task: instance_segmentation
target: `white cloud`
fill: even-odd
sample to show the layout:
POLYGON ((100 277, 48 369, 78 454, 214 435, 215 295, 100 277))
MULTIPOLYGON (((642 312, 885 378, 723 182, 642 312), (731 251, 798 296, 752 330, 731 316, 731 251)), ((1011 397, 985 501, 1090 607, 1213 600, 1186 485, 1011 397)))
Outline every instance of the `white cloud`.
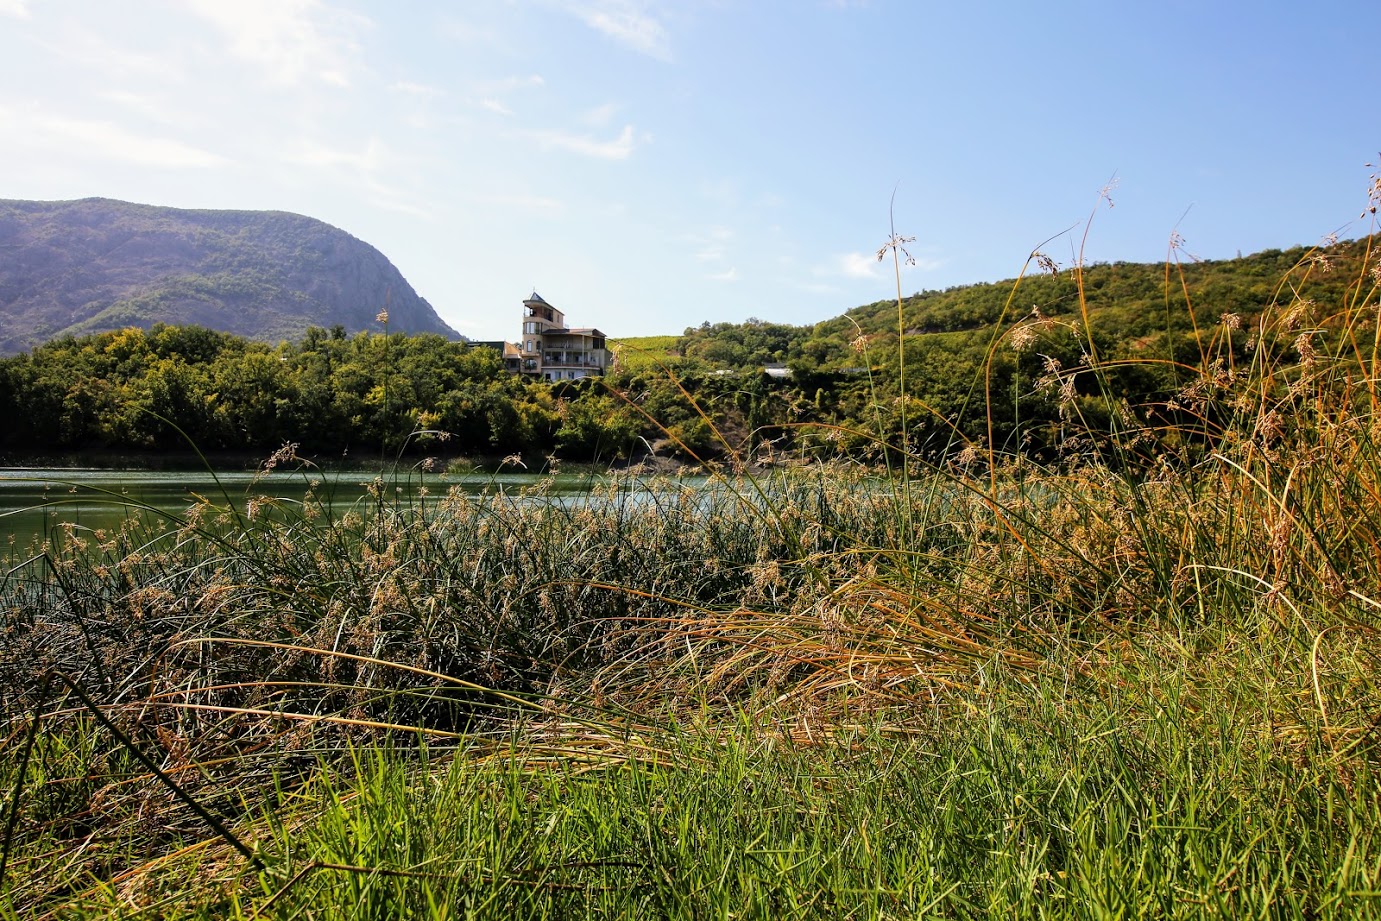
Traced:
POLYGON ((433 85, 403 80, 399 80, 389 85, 387 89, 399 99, 397 106, 398 113, 401 123, 419 132, 430 132, 436 128, 436 118, 434 110, 434 102, 447 95, 446 91, 433 85))
POLYGON ((836 265, 837 273, 851 278, 872 279, 880 277, 879 267, 876 254, 849 253, 836 257, 836 265))
MULTIPOLYGON (((844 277, 856 279, 876 280, 891 276, 893 271, 890 258, 886 260, 885 266, 877 259, 877 252, 871 253, 849 253, 836 256, 824 265, 816 267, 813 273, 818 277, 844 277)), ((913 267, 908 267, 903 262, 903 271, 913 268, 922 271, 933 271, 943 265, 943 260, 936 258, 917 257, 913 267)))
POLYGON ((176 54, 165 53, 160 55, 144 54, 116 44, 102 34, 78 25, 63 30, 60 39, 35 38, 35 44, 47 51, 51 56, 100 75, 101 82, 106 85, 123 78, 155 79, 163 86, 173 85, 185 79, 186 74, 181 61, 176 54))
POLYGON ((109 89, 97 93, 97 98, 114 103, 148 120, 168 124, 178 123, 181 117, 172 110, 167 101, 154 96, 116 89, 109 89))
POLYGON ((480 81, 470 88, 475 95, 469 102, 489 111, 506 117, 515 115, 513 108, 505 101, 504 97, 519 90, 541 88, 546 84, 544 80, 539 74, 533 74, 523 77, 511 77, 480 81))
POLYGON ((0 15, 6 15, 21 19, 27 19, 31 18, 27 0, 0 0, 0 15))
POLYGON ((523 77, 516 76, 482 81, 475 86, 476 91, 484 95, 496 95, 524 88, 539 88, 545 85, 545 79, 540 74, 533 74, 523 77))
POLYGON ((616 140, 608 141, 600 141, 585 135, 576 135, 554 131, 543 131, 533 132, 532 136, 544 147, 555 148, 583 155, 602 159, 619 160, 627 159, 631 155, 634 145, 634 129, 632 125, 626 125, 616 140))
POLYGON ((118 161, 148 167, 172 169, 217 167, 231 162, 224 157, 173 138, 144 136, 110 121, 71 118, 57 115, 33 115, 0 108, 0 119, 16 132, 14 136, 33 146, 92 159, 118 161))
POLYGON ((562 213, 565 209, 565 204, 561 200, 545 196, 530 194, 514 194, 508 195, 489 196, 480 200, 484 203, 508 209, 515 209, 546 216, 552 216, 562 213))
POLYGON ((316 168, 327 167, 343 167, 364 172, 375 172, 381 165, 383 154, 383 146, 377 138, 371 138, 362 150, 355 151, 329 147, 313 141, 300 142, 296 149, 286 153, 283 158, 288 162, 316 168))
POLYGON ((726 244, 735 236, 734 229, 723 226, 713 226, 703 233, 688 234, 681 238, 688 245, 695 248, 693 258, 700 262, 710 262, 723 260, 726 255, 726 244))
POLYGON ((337 86, 349 85, 349 55, 358 49, 353 37, 369 21, 360 16, 325 10, 319 0, 187 0, 192 11, 213 23, 228 40, 231 53, 258 68, 265 82, 277 85, 296 85, 310 79, 337 86))
POLYGON ((614 40, 640 53, 663 60, 671 58, 669 35, 659 20, 647 11, 647 4, 636 0, 564 0, 561 4, 567 11, 581 19, 587 25, 614 40))
POLYGON ((311 139, 300 140, 280 156, 281 161, 295 167, 307 167, 311 180, 346 188, 381 209, 431 220, 436 216, 432 205, 419 190, 410 192, 389 181, 396 177, 415 174, 415 164, 409 162, 407 157, 391 149, 377 137, 371 137, 361 148, 355 149, 333 146, 311 139))
POLYGON ((723 282, 730 282, 737 281, 739 276, 735 267, 732 267, 723 272, 711 274, 706 276, 708 280, 723 282))
POLYGON ((699 193, 705 198, 723 208, 737 208, 742 200, 737 183, 733 179, 724 178, 715 180, 702 180, 698 186, 699 193))
POLYGON ((427 206, 413 202, 400 195, 396 191, 381 185, 374 189, 371 189, 365 200, 369 203, 381 209, 420 219, 431 221, 437 218, 436 212, 427 206))
POLYGON ((444 91, 439 88, 425 84, 408 81, 398 81, 390 85, 390 89, 410 96, 426 98, 444 95, 444 91))
POLYGON ((614 103, 606 103, 587 112, 584 117, 584 122, 594 127, 603 127, 608 125, 612 122, 614 115, 618 112, 620 107, 614 103))
POLYGON ((500 46, 504 38, 493 28, 478 25, 448 14, 442 18, 441 31, 450 38, 461 43, 485 46, 491 48, 500 46))

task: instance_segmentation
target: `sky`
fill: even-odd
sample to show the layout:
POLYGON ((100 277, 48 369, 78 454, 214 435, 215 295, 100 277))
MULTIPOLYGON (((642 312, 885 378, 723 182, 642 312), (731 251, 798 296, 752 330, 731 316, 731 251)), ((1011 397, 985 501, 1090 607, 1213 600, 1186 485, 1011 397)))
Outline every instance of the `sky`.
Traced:
POLYGON ((522 300, 536 290, 575 326, 596 326, 612 337, 677 333, 706 321, 814 323, 897 293, 892 267, 875 259, 895 227, 917 263, 902 274, 903 293, 1014 277, 1037 246, 1057 262, 1164 261, 1173 233, 1183 239, 1181 257, 1218 258, 1368 233, 1361 215, 1381 148, 1376 49, 1381 2, 1141 2, 834 0, 0 0, 0 199, 66 200, 94 196, 176 207, 285 210, 319 218, 379 248, 455 330, 476 339, 518 338, 522 300))

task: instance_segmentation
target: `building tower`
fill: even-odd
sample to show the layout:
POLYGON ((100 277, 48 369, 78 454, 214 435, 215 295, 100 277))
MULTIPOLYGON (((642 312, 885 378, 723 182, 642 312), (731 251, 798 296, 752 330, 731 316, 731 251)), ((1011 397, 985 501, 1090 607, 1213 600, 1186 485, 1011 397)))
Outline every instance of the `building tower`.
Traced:
POLYGON ((518 347, 521 358, 521 373, 526 376, 553 382, 602 375, 612 365, 612 353, 607 349, 605 334, 595 328, 568 329, 563 312, 553 307, 535 291, 523 303, 523 335, 518 347))

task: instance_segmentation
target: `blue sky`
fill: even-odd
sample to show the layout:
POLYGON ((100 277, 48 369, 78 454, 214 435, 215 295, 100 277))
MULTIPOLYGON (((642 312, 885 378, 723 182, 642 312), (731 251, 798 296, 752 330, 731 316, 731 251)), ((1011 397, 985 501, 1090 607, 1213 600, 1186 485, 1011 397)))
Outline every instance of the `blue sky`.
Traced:
POLYGON ((455 329, 473 338, 516 338, 521 302, 534 288, 578 325, 596 325, 612 336, 674 333, 707 320, 812 323, 893 293, 891 273, 872 258, 888 234, 888 201, 918 263, 902 278, 905 292, 1015 276, 1034 246, 1078 223, 1045 250, 1067 265, 1092 212, 1086 260, 1161 261, 1176 229, 1189 252, 1209 259, 1369 232, 1359 217, 1380 145, 1376 51, 1381 3, 1345 0, 1318 7, 1274 2, 1035 3, 898 0, 413 0, 0 0, 0 197, 50 200, 100 196, 178 207, 276 209, 313 215, 379 247, 455 329), (1098 194, 1115 177, 1110 210, 1098 194))

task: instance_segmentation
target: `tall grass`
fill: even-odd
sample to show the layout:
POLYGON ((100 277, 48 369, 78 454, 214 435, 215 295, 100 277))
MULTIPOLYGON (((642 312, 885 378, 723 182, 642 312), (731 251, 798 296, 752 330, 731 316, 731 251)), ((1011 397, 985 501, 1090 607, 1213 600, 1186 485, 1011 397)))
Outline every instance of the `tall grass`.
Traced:
POLYGON ((382 478, 368 503, 340 518, 313 500, 242 509, 205 503, 162 529, 135 522, 112 534, 71 533, 10 561, 0 593, 0 790, 7 791, 0 915, 196 917, 1200 917, 1381 915, 1378 641, 1381 607, 1381 456, 1378 452, 1378 280, 1374 253, 1339 305, 1308 302, 1308 279, 1327 264, 1325 246, 1281 280, 1277 302, 1245 328, 1196 316, 1198 362, 1176 365, 1180 388, 1153 407, 1118 402, 1118 362, 1098 354, 1088 309, 1072 327, 1026 318, 995 330, 991 351, 1071 334, 1087 344, 1082 365, 1051 369, 1045 384, 1062 397, 1068 450, 1049 467, 977 442, 937 464, 903 452, 893 475, 814 466, 763 479, 727 472, 711 488, 615 479, 584 504, 558 503, 542 492, 398 503, 382 478))

